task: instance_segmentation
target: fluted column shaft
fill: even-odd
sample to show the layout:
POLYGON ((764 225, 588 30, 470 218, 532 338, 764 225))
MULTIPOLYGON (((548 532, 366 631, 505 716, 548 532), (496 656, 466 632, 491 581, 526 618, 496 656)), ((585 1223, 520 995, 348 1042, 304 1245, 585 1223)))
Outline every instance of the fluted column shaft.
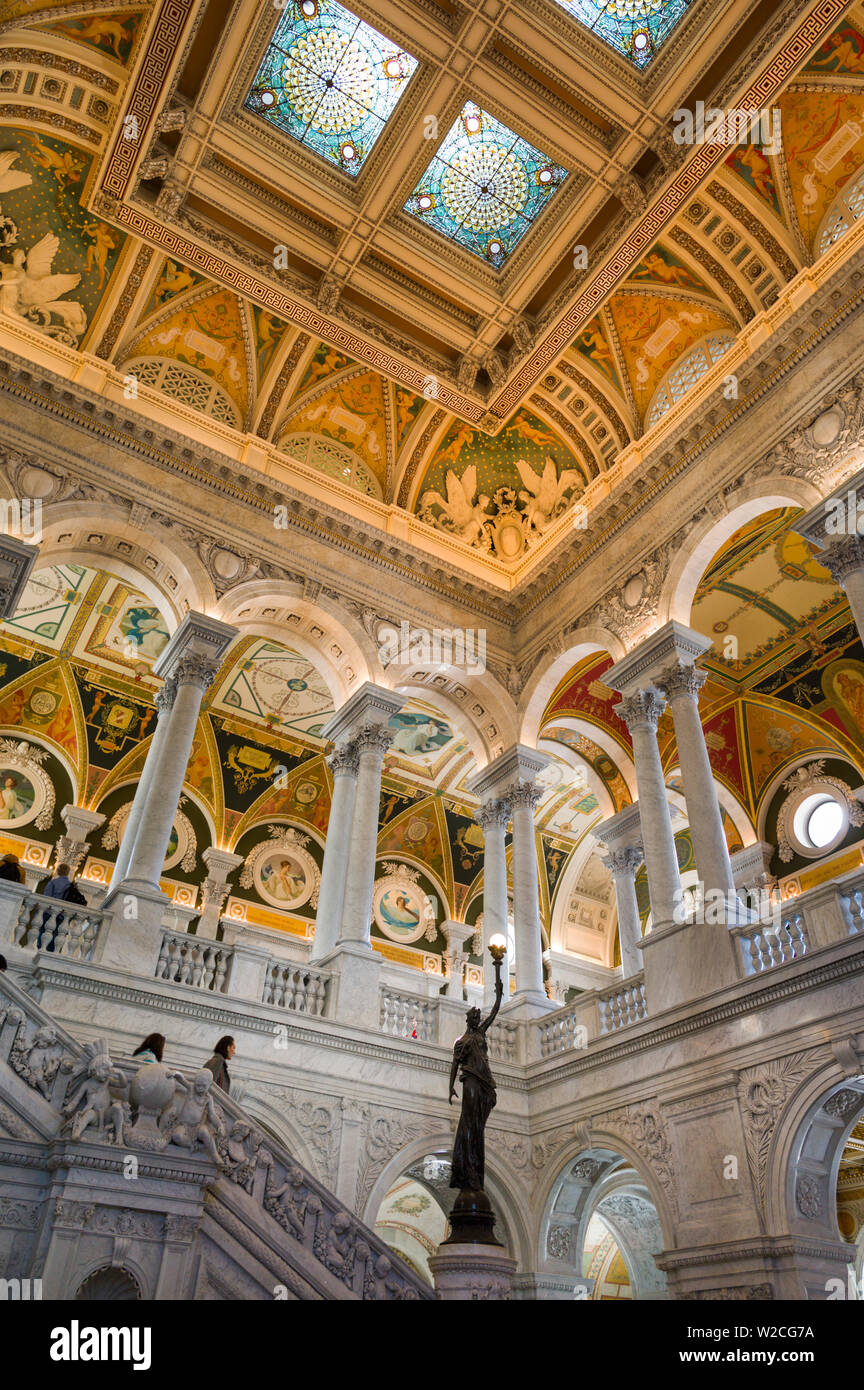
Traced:
POLYGON ((534 819, 534 810, 542 793, 531 783, 521 779, 505 790, 504 795, 511 807, 513 835, 514 930, 516 958, 516 993, 546 997, 543 980, 541 927, 539 912, 539 890, 534 819))
POLYGON ((201 655, 188 655, 180 658, 175 669, 176 693, 164 737, 161 741, 147 791, 146 803, 123 881, 159 892, 159 881, 179 801, 203 696, 216 675, 219 663, 201 655))
POLYGON ((677 663, 658 678, 658 685, 665 693, 671 709, 694 855, 700 879, 706 892, 720 892, 727 898, 735 892, 728 848, 723 828, 722 817, 698 707, 698 696, 707 676, 691 665, 677 663))
POLYGON ((371 936, 371 919, 383 760, 394 734, 381 724, 366 724, 359 730, 356 740, 359 758, 356 791, 346 871, 346 881, 340 938, 342 942, 353 941, 369 945, 371 936))
POLYGON ((126 821, 110 885, 112 891, 126 878, 139 830, 150 799, 151 788, 156 770, 160 762, 167 737, 177 690, 176 680, 169 676, 156 694, 157 724, 137 786, 130 811, 126 821))
POLYGON ((671 923, 676 905, 681 901, 681 884, 667 796, 657 740, 657 724, 665 706, 665 698, 654 688, 636 691, 614 708, 627 725, 631 735, 639 802, 640 820, 654 927, 671 923))
MULTIPOLYGON (((480 805, 474 816, 483 830, 484 838, 483 944, 482 955, 484 978, 484 1004, 491 1007, 495 997, 494 972, 489 951, 489 940, 498 933, 508 940, 508 901, 505 838, 510 814, 510 805, 504 798, 494 798, 480 805)), ((502 962, 502 976, 505 982, 505 997, 509 989, 509 951, 502 962)))
POLYGON ((835 582, 844 588, 860 637, 864 642, 864 537, 854 534, 835 539, 816 556, 818 562, 828 569, 835 582))
POLYGON ((611 852, 601 860, 612 874, 616 897, 619 941, 623 974, 625 978, 638 973, 642 970, 642 958, 639 943, 641 939, 641 924, 635 888, 635 876, 643 860, 642 846, 629 846, 611 852))
POLYGON ((354 812, 359 764, 359 754, 355 740, 340 744, 327 759, 334 781, 333 793, 327 831, 324 860, 319 891, 312 959, 321 960, 335 948, 339 935, 344 909, 352 819, 354 812))

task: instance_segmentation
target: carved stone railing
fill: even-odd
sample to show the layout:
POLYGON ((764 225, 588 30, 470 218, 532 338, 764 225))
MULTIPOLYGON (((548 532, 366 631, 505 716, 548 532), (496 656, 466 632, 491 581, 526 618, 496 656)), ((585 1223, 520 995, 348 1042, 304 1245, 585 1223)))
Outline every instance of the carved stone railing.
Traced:
POLYGON ((790 911, 786 910, 776 923, 760 923, 732 928, 732 934, 736 941, 742 973, 746 976, 752 976, 802 958, 810 947, 804 913, 796 907, 790 911))
MULTIPOLYGON (((190 1147, 189 1130, 175 1139, 176 1098, 167 1100, 163 1114, 148 1121, 147 1137, 138 1142, 140 1114, 133 1124, 128 1085, 136 1075, 148 1077, 152 1063, 142 1067, 132 1058, 110 1058, 97 1042, 83 1047, 5 975, 0 975, 0 1089, 8 1089, 3 1074, 15 1073, 15 1086, 31 1093, 34 1121, 26 1130, 45 1137, 31 1141, 34 1148, 61 1138, 68 1152, 76 1142, 76 1125, 89 1155, 101 1150, 100 1167, 109 1168, 140 1148, 144 1162, 161 1153, 171 1160, 171 1169, 213 1160, 213 1171, 204 1218, 210 1222, 206 1239, 212 1243, 215 1228, 227 1231, 229 1252, 248 1237, 260 1256, 262 1231, 285 1271, 289 1296, 379 1300, 433 1300, 435 1291, 339 1200, 298 1163, 286 1146, 263 1129, 231 1098, 211 1084, 209 1094, 216 1111, 203 1117, 190 1147), (91 1099, 79 1089, 95 1056, 105 1062, 110 1073, 112 1109, 101 1115, 87 1109, 91 1099), (207 1130, 207 1143, 198 1149, 198 1135, 207 1130), (296 1290, 291 1288, 291 1269, 297 1271, 296 1290), (313 1291, 308 1291, 311 1268, 313 1291)), ((131 1212, 148 1179, 142 1177, 128 1203, 131 1212)), ((106 1190, 104 1201, 109 1207, 116 1197, 106 1190)), ((93 1203, 103 1200, 98 1189, 93 1189, 93 1203)), ((186 1239, 196 1238, 193 1219, 186 1239)), ((28 1168, 34 1168, 33 1156, 27 1155, 28 1168)))
POLYGON ((600 1033, 605 1035, 643 1020, 647 1015, 644 980, 644 976, 640 973, 625 980, 613 987, 598 993, 597 1002, 600 1024, 600 1033))
POLYGON ((26 891, 15 885, 7 885, 13 890, 14 898, 7 894, 4 904, 7 915, 7 939, 17 946, 46 951, 75 960, 91 961, 107 915, 98 910, 26 891), (16 898, 20 898, 16 911, 16 898))
POLYGON ((408 1038, 416 1041, 434 1043, 438 1042, 438 1001, 403 993, 390 987, 382 986, 379 993, 379 1030, 390 1036, 408 1038))
POLYGON ((857 883, 853 882, 841 889, 840 895, 842 910, 851 936, 858 935, 864 935, 864 881, 857 883))
POLYGON ((535 1022, 536 1038, 540 1060, 546 1060, 576 1050, 587 1048, 588 1042, 599 1035, 599 1018, 597 1008, 597 991, 590 991, 580 997, 570 1005, 542 1017, 535 1022))
POLYGON ((517 1066, 521 1061, 520 1050, 520 1024, 503 1022, 499 1019, 491 1027, 486 1034, 489 1057, 494 1061, 517 1066))
POLYGON ((190 986, 218 994, 226 993, 226 984, 233 951, 221 943, 187 934, 163 929, 160 952, 154 973, 156 978, 190 986))
POLYGON ((324 1016, 330 975, 325 971, 271 956, 266 964, 262 1003, 317 1017, 324 1016))

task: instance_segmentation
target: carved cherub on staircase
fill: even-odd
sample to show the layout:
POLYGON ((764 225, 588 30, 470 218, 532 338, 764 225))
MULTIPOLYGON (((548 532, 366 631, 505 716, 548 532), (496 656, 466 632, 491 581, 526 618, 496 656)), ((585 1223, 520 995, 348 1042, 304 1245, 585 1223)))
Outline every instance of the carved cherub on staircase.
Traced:
POLYGON ((216 1135, 222 1131, 222 1123, 209 1092, 213 1081, 213 1073, 203 1068, 193 1078, 191 1086, 182 1081, 177 1083, 187 1088, 179 1109, 169 1111, 164 1122, 160 1122, 160 1129, 167 1142, 192 1151, 200 1144, 218 1167, 223 1167, 223 1161, 217 1150, 216 1135))
MULTIPOLYGON (((9 1064, 16 1073, 46 1099, 50 1099, 54 1081, 61 1066, 62 1046, 54 1029, 46 1026, 37 1029, 30 1043, 26 1043, 26 1023, 23 1016, 18 1013, 19 1027, 9 1052, 9 1064)), ((70 1069, 67 1063, 64 1070, 70 1069)))
POLYGON ((107 1045, 102 1039, 95 1044, 88 1045, 91 1054, 86 1075, 79 1083, 63 1109, 64 1116, 71 1119, 71 1139, 77 1142, 94 1122, 99 1130, 105 1131, 110 1123, 115 1144, 123 1143, 124 1102, 111 1094, 111 1086, 126 1088, 125 1079, 122 1074, 113 1070, 107 1045))
POLYGON ((316 1211, 321 1208, 317 1198, 306 1189, 304 1175, 298 1167, 291 1167, 286 1170, 285 1179, 281 1186, 272 1188, 267 1192, 267 1206, 276 1220, 287 1229, 302 1243, 305 1239, 305 1224, 307 1211, 316 1211))

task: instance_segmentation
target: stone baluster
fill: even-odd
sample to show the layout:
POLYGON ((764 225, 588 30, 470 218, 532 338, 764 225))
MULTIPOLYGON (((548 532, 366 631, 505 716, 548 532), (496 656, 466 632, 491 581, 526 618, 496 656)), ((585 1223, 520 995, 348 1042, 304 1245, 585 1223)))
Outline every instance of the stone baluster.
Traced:
POLYGON ((202 908, 199 918, 196 933, 197 937, 215 939, 217 934, 223 909, 230 890, 227 877, 244 862, 244 856, 214 847, 209 847, 202 853, 202 858, 208 870, 208 876, 202 888, 202 908))
POLYGON ((637 787, 639 795, 641 838, 644 849, 654 927, 672 923, 676 906, 681 903, 681 883, 665 783, 657 741, 657 725, 666 703, 659 691, 650 687, 636 690, 616 707, 616 711, 628 727, 632 740, 637 787))
POLYGON ((334 782, 318 901, 312 959, 317 961, 325 957, 334 949, 339 935, 344 907, 350 836, 356 793, 359 764, 359 750, 355 740, 345 740, 326 759, 334 782))
POLYGON ((719 802, 698 708, 698 696, 707 676, 692 665, 677 662, 661 674, 656 683, 669 701, 673 720, 679 762, 695 859, 700 879, 706 892, 721 893, 727 902, 735 901, 735 888, 719 802))

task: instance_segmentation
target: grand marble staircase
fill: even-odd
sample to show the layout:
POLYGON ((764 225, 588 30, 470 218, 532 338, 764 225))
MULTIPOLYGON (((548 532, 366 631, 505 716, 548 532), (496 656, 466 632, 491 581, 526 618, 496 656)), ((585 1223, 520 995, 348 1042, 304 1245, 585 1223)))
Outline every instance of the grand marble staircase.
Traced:
POLYGON ((81 1045, 6 975, 0 975, 0 1280, 12 1281, 6 1293, 37 1289, 45 1299, 100 1298, 266 1300, 419 1300, 435 1298, 432 1289, 291 1155, 282 1143, 199 1073, 184 1079, 167 1067, 110 1056, 100 1040, 81 1045))

